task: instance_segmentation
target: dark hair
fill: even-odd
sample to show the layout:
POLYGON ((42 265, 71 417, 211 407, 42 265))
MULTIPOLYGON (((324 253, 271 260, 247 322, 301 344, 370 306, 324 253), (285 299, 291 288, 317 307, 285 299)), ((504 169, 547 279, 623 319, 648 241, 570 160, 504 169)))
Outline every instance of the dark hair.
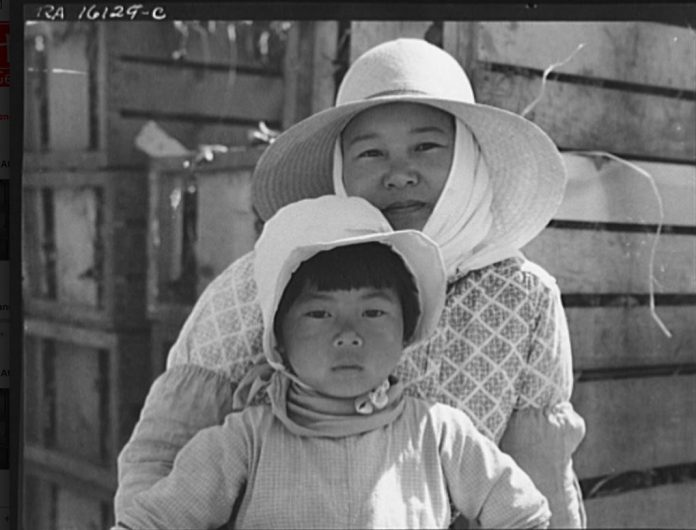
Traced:
POLYGON ((290 308, 306 287, 310 286, 320 291, 348 290, 362 288, 393 288, 398 295, 402 308, 405 342, 412 337, 420 312, 417 287, 413 277, 400 255, 383 243, 371 242, 338 247, 320 252, 303 262, 291 277, 284 291, 275 314, 273 329, 278 342, 281 342, 282 322, 290 308))

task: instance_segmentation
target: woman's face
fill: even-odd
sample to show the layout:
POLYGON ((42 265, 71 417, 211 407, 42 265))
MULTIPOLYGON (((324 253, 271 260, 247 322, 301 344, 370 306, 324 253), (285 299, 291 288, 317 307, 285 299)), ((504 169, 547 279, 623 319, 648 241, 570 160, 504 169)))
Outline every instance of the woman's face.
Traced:
POLYGON ((430 216, 443 189, 450 171, 453 155, 455 134, 454 119, 450 114, 430 106, 413 103, 389 103, 363 111, 350 121, 342 133, 341 140, 344 185, 348 195, 363 197, 381 210, 394 229, 422 229, 430 216))

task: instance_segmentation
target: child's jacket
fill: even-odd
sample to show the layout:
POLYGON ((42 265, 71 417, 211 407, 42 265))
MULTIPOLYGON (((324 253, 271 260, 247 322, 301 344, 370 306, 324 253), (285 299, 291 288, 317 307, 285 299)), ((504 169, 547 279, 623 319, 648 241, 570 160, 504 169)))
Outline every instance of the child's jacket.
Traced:
POLYGON ((450 522, 450 500, 468 519, 478 519, 484 527, 501 528, 545 527, 550 516, 546 500, 513 461, 477 430, 465 414, 451 407, 406 397, 403 412, 393 423, 363 434, 339 438, 297 436, 286 429, 265 404, 228 415, 224 424, 201 431, 178 455, 171 474, 146 492, 137 496, 131 508, 125 511, 118 523, 128 528, 219 528, 234 514, 236 528, 447 528, 450 522), (235 515, 232 509, 240 496, 235 515))

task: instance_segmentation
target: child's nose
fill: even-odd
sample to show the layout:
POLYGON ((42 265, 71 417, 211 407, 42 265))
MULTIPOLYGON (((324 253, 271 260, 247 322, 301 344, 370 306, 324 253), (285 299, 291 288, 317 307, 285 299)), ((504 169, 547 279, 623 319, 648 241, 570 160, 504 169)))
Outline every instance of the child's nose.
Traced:
POLYGON ((363 344, 363 339, 355 330, 351 329, 345 329, 340 332, 335 338, 333 342, 334 347, 338 348, 351 347, 361 347, 363 344))

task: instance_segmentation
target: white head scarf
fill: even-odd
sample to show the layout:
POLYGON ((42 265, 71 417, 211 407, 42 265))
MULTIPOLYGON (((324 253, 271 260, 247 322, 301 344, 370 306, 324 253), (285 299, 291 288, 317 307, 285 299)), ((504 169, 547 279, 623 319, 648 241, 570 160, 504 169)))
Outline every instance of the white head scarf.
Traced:
MULTIPOLYGON (((463 122, 455 118, 455 146, 449 175, 442 192, 431 215, 422 230, 439 245, 449 277, 483 267, 510 257, 522 256, 518 249, 498 244, 490 232, 493 223, 492 202, 492 191, 489 179, 488 167, 477 142, 473 135, 463 122)), ((339 136, 334 147, 333 179, 335 195, 347 196, 343 180, 343 160, 339 136)))

